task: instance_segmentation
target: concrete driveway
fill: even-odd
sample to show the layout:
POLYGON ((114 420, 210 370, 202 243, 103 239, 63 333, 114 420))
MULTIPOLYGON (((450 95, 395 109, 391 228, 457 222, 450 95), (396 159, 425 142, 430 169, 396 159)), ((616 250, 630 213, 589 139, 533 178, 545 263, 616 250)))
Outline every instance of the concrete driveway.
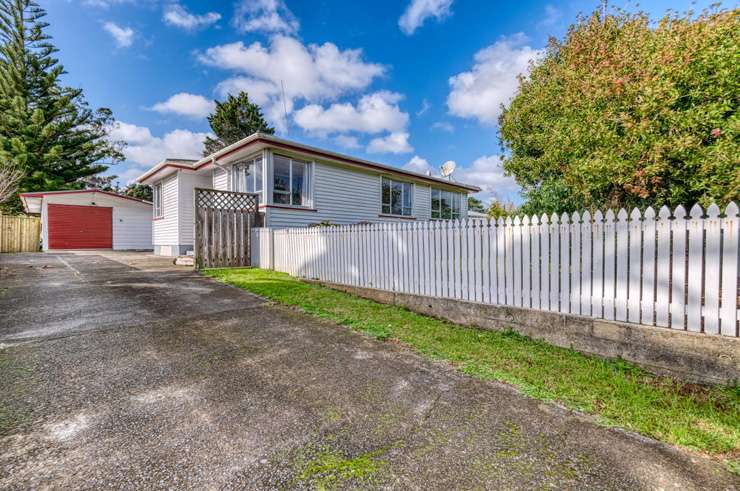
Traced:
POLYGON ((117 488, 279 489, 292 488, 498 489, 736 489, 738 480, 714 462, 624 432, 602 428, 573 413, 525 397, 505 385, 479 381, 423 359, 391 343, 379 343, 335 325, 269 303, 248 293, 211 281, 154 256, 130 253, 83 253, 0 255, 0 488, 117 488))

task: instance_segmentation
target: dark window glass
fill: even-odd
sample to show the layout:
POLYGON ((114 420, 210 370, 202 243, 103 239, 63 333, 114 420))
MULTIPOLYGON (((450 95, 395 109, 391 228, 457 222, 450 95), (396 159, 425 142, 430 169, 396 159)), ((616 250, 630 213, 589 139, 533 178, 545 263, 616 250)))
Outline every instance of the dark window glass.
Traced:
POLYGON ((412 192, 413 188, 411 183, 403 183, 403 210, 402 214, 408 216, 412 215, 412 192))
POLYGON ((292 205, 297 205, 299 206, 303 204, 303 197, 305 165, 301 163, 293 161, 292 164, 292 181, 291 185, 292 189, 292 205))
POLYGON ((383 213, 390 213, 391 193, 391 185, 390 180, 386 179, 387 178, 382 178, 382 204, 384 209, 383 213), (385 212, 386 206, 388 211, 385 212))
POLYGON ((273 201, 278 204, 290 204, 290 160, 286 158, 278 156, 275 156, 273 162, 273 172, 274 176, 273 193, 273 201))
POLYGON ((402 200, 403 186, 401 182, 392 181, 391 198, 391 206, 392 214, 401 215, 403 214, 402 205, 402 200))
POLYGON ((450 200, 450 193, 446 192, 442 192, 441 205, 441 218, 446 219, 452 219, 452 212, 450 200))

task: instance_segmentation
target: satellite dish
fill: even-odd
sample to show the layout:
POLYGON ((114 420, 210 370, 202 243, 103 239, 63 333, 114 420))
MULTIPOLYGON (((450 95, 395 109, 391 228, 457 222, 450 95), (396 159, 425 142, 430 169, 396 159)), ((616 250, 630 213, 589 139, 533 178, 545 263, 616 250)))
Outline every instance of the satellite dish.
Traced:
POLYGON ((456 168, 456 164, 454 161, 450 160, 446 162, 441 166, 441 175, 444 177, 449 177, 454 172, 456 168))

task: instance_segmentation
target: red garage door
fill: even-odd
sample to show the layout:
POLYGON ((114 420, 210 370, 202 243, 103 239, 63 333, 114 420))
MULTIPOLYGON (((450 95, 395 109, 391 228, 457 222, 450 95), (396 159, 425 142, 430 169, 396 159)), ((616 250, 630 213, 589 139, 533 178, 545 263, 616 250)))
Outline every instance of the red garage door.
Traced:
POLYGON ((112 208, 107 207, 48 204, 48 231, 49 249, 112 248, 112 208))

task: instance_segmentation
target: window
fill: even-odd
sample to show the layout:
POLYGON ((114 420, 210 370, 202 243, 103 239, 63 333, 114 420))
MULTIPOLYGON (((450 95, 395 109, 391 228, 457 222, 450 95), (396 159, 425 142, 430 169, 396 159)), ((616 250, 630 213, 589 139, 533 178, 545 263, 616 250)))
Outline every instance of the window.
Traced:
POLYGON ((296 206, 308 206, 309 185, 308 164, 305 162, 294 160, 284 156, 274 155, 273 160, 273 203, 296 206))
POLYGON ((410 183, 402 182, 384 177, 382 177, 382 205, 381 210, 383 214, 387 214, 405 216, 412 216, 412 199, 413 185, 410 183))
POLYGON ((431 217, 434 219, 457 219, 461 217, 461 195, 458 193, 432 188, 431 203, 431 217))
POLYGON ((162 187, 162 183, 160 182, 153 186, 153 214, 154 218, 158 218, 163 216, 163 210, 162 187))
MULTIPOLYGON (((261 194, 263 186, 262 171, 262 158, 236 163, 232 168, 232 190, 237 192, 256 193, 261 194)), ((259 201, 262 201, 261 196, 259 201)))

